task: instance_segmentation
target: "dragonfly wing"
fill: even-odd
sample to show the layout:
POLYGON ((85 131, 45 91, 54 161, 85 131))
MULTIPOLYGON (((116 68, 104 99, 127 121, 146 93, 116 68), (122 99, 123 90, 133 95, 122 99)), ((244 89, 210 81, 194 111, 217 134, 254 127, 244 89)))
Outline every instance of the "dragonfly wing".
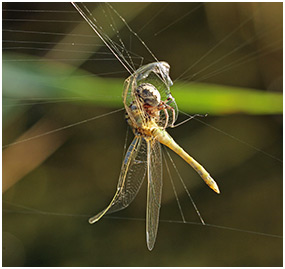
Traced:
POLYGON ((118 211, 123 209, 127 207, 133 200, 137 194, 141 186, 146 173, 147 151, 147 145, 145 139, 137 135, 133 140, 129 147, 124 159, 123 162, 119 179, 116 192, 112 200, 108 206, 102 211, 93 217, 89 219, 89 222, 92 223, 96 222, 103 217, 106 213, 110 213, 118 211))
POLYGON ((158 228, 160 207, 161 203, 162 187, 162 168, 161 151, 161 147, 160 143, 155 140, 147 141, 147 150, 148 148, 147 159, 148 184, 147 197, 147 201, 146 224, 146 229, 147 245, 149 250, 153 249, 155 242, 158 228))

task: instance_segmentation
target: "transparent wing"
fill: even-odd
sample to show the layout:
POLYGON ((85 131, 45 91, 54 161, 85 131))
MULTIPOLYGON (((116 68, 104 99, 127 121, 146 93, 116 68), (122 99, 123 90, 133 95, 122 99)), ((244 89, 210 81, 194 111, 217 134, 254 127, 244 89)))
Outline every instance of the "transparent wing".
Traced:
POLYGON ((147 151, 147 147, 145 139, 139 136, 136 136, 129 147, 124 159, 121 170, 116 192, 112 200, 108 206, 102 211, 93 217, 89 219, 89 222, 92 223, 96 222, 103 217, 106 213, 110 213, 121 210, 127 207, 133 200, 137 194, 141 186, 146 173, 147 151))
POLYGON ((147 141, 148 157, 147 163, 148 179, 147 203, 146 222, 146 229, 147 245, 149 250, 153 249, 155 242, 158 228, 159 216, 161 202, 162 186, 162 168, 161 151, 161 147, 159 142, 155 140, 147 141))

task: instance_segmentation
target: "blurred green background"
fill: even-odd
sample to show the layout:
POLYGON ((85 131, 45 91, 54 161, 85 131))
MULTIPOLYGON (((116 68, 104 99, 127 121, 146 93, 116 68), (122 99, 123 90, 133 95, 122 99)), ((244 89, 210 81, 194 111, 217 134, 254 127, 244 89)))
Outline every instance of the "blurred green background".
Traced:
MULTIPOLYGON (((148 252, 145 241, 145 212, 146 184, 129 208, 105 218, 95 225, 88 224, 87 219, 106 206, 114 194, 121 166, 127 129, 123 111, 103 116, 122 107, 121 95, 127 72, 69 3, 3 3, 2 121, 3 136, 3 266, 282 266, 282 238, 260 234, 282 235, 282 52, 282 3, 113 3, 115 8, 149 47, 158 59, 167 61, 171 67, 170 74, 175 83, 171 91, 181 111, 192 114, 198 113, 210 115, 189 122, 169 131, 178 143, 207 169, 219 184, 221 193, 218 197, 206 186, 195 172, 175 154, 171 154, 206 223, 245 230, 241 232, 199 225, 170 222, 181 219, 168 175, 165 170, 161 214, 161 220, 155 247, 152 252, 148 252)), ((136 67, 143 63, 153 62, 152 57, 115 14, 105 4, 89 3, 88 7, 105 32, 119 45, 120 40, 109 24, 115 25, 136 67)), ((198 223, 199 219, 176 174, 171 167, 173 177, 186 220, 198 223)), ((127 144, 133 137, 130 131, 127 144)), ((181 114, 179 122, 187 118, 181 114)))

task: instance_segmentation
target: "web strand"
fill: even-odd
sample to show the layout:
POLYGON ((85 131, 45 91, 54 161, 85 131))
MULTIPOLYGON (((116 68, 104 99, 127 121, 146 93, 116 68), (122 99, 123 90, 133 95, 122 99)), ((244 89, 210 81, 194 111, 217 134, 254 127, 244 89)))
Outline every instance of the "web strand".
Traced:
MULTIPOLYGON (((4 204, 18 208, 19 209, 10 209, 4 208, 2 212, 9 214, 14 214, 37 215, 42 215, 62 217, 82 218, 86 218, 90 217, 90 214, 83 214, 61 213, 44 211, 29 207, 21 205, 6 201, 3 201, 4 204)), ((250 230, 242 229, 231 227, 206 223, 195 222, 174 220, 164 219, 160 219, 159 222, 164 223, 196 225, 201 226, 214 228, 236 232, 246 233, 274 238, 283 239, 282 235, 260 232, 250 230)), ((126 217, 114 216, 106 215, 102 221, 107 220, 117 220, 132 221, 136 221, 145 222, 145 218, 126 217)))
POLYGON ((6 148, 12 146, 22 143, 30 141, 41 137, 55 133, 69 128, 95 120, 121 111, 125 109, 123 108, 116 110, 97 116, 87 119, 62 127, 52 130, 48 132, 43 133, 32 137, 14 142, 3 146, 2 148, 6 148))
MULTIPOLYGON (((90 214, 71 214, 65 213, 47 212, 43 211, 29 208, 24 206, 18 210, 14 210, 4 209, 4 213, 15 214, 28 214, 53 216, 74 217, 79 217, 86 218, 90 216, 90 214)), ((97 116, 92 118, 68 125, 49 132, 20 141, 6 145, 3 148, 20 143, 26 142, 40 137, 46 135, 82 124, 123 110, 124 109, 120 109, 115 111, 97 116)), ((197 120, 201 123, 231 138, 242 144, 266 155, 282 163, 282 160, 263 151, 232 135, 227 133, 222 130, 200 120, 195 118, 197 120)), ((206 223, 202 226, 204 226, 236 232, 240 232, 265 236, 279 239, 283 236, 278 235, 234 228, 223 226, 206 223)), ((51 32, 46 31, 40 32, 42 31, 19 30, 3 29, 7 32, 28 34, 35 35, 39 35, 37 34, 52 36, 50 35, 59 36, 65 36, 67 33, 51 32)), ((176 224, 202 225, 202 223, 191 222, 187 222, 183 215, 182 221, 170 220, 160 220, 160 222, 176 224)), ((228 70, 234 66, 235 62, 234 62, 227 66, 222 69, 218 69, 201 77, 202 80, 212 75, 212 76, 228 70)), ((106 216, 106 219, 115 220, 137 221, 141 221, 145 222, 145 218, 128 218, 112 216, 106 216)), ((250 60, 255 59, 261 55, 264 55, 262 51, 254 52, 252 54, 247 56, 247 58, 243 58, 243 63, 250 60)), ((71 36, 80 37, 85 37, 94 38, 94 35, 89 35, 71 34, 71 36)), ((190 118, 176 125, 176 127, 183 124, 194 117, 186 113, 182 113, 192 118, 190 118)), ((53 45, 57 44, 57 42, 47 42, 41 42, 42 44, 53 45)), ((112 46, 118 47, 118 50, 122 50, 122 47, 119 47, 119 44, 112 43, 112 46)), ((14 42, 19 43, 25 43, 31 41, 19 40, 14 42)), ((85 46, 90 44, 84 43, 79 45, 85 46)), ((33 12, 44 12, 37 9, 37 11, 30 11, 33 12)), ((211 52, 211 51, 203 58, 202 60, 206 58, 211 52)), ((117 54, 118 56, 118 52, 114 50, 114 55, 117 54)), ((40 44, 36 41, 33 41, 34 44, 40 44)), ((13 40, 7 40, 7 42, 13 42, 13 40)), ((188 71, 194 67, 190 66, 188 71)), ((48 10, 45 12, 53 12, 53 10, 49 11, 48 10)), ((40 48, 35 48, 35 50, 40 50, 40 48)), ((71 13, 76 13, 76 11, 72 11, 71 13)), ((132 72, 130 68, 129 73, 132 72)), ((239 59, 241 63, 242 59, 239 59)), ((130 55, 128 59, 129 62, 130 55)), ((26 12, 30 10, 24 11, 26 12)))
MULTIPOLYGON (((182 209, 178 196, 173 180, 172 176, 170 172, 170 169, 169 168, 164 154, 163 153, 163 158, 165 162, 165 167, 166 165, 167 172, 169 176, 172 187, 175 197, 179 210, 182 220, 185 223, 186 222, 182 209)), ((166 151, 165 147, 164 146, 164 151, 166 151)))

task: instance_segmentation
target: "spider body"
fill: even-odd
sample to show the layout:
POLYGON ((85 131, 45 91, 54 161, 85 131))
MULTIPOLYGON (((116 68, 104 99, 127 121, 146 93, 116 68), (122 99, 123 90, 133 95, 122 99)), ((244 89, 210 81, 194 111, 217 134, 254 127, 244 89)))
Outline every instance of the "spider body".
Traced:
POLYGON ((127 112, 126 119, 130 126, 132 126, 136 133, 142 133, 139 129, 146 129, 146 125, 150 122, 154 122, 159 125, 161 121, 161 116, 160 112, 163 111, 164 121, 163 130, 167 127, 169 123, 169 111, 171 111, 173 121, 170 126, 173 126, 175 117, 175 110, 167 103, 174 101, 174 98, 171 96, 164 101, 161 100, 161 96, 159 91, 157 90, 155 86, 149 83, 142 83, 136 88, 135 93, 135 100, 130 104, 129 109, 130 107, 129 113, 133 115, 130 116, 127 112), (133 121, 130 119, 134 119, 133 121))

